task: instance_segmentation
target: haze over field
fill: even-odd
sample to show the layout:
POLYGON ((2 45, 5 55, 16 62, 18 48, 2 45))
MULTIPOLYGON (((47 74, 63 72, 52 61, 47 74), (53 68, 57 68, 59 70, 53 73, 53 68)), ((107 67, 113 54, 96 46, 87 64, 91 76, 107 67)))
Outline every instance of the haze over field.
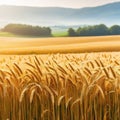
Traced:
MULTIPOLYGON (((0 8, 0 26, 3 26, 9 23, 22 23, 36 25, 46 26, 63 25, 67 26, 68 25, 73 25, 98 24, 103 23, 107 25, 118 24, 120 24, 120 2, 113 2, 115 3, 111 3, 104 5, 99 6, 95 7, 75 8, 71 8, 55 7, 33 7, 21 6, 17 6, 1 5, 0 8)), ((93 4, 93 6, 98 5, 100 4, 93 4)), ((87 6, 91 6, 91 3, 90 5, 87 6)), ((18 4, 17 4, 15 5, 20 5, 18 4)), ((48 6, 47 4, 46 6, 48 6)), ((67 7, 69 7, 68 5, 67 7)), ((80 7, 82 7, 81 5, 80 7)))

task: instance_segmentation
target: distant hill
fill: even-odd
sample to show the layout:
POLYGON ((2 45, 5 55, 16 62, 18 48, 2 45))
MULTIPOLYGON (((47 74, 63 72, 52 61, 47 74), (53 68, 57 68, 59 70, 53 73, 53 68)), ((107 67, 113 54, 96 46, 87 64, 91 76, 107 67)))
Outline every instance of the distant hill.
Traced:
POLYGON ((120 2, 114 2, 116 3, 112 3, 100 6, 94 7, 89 7, 78 9, 67 8, 53 7, 35 7, 17 6, 10 6, 4 5, 0 6, 0 26, 5 25, 9 23, 22 23, 36 25, 50 26, 59 25, 72 25, 91 24, 98 24, 103 23, 109 25, 116 24, 120 24, 120 2))

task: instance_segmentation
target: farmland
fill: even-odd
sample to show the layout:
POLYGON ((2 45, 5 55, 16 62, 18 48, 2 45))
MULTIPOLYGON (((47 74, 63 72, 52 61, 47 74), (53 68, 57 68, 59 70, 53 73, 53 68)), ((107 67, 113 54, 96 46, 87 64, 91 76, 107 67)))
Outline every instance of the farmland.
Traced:
POLYGON ((60 53, 79 53, 96 52, 104 52, 119 51, 120 49, 120 36, 103 36, 101 37, 69 37, 51 38, 26 38, 8 37, 0 37, 0 54, 43 54, 60 53))
POLYGON ((102 37, 79 37, 45 38, 28 38, 6 37, 1 37, 0 40, 0 106, 0 120, 119 120, 120 114, 120 100, 119 102, 120 94, 120 41, 119 43, 120 36, 104 36, 102 37))
POLYGON ((120 61, 119 63, 120 56, 120 52, 112 52, 110 53, 100 53, 78 54, 65 54, 43 55, 6 55, 8 56, 2 55, 0 57, 0 109, 1 107, 0 114, 0 120, 9 120, 7 119, 14 120, 29 120, 111 120, 109 119, 115 120, 119 120, 120 112, 120 100, 119 102, 120 94, 120 61))

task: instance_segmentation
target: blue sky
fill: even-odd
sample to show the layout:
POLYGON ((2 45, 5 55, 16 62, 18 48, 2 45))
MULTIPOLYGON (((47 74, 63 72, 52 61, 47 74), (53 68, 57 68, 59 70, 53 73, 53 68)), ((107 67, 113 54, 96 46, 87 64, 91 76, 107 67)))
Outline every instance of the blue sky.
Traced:
POLYGON ((86 7, 95 6, 102 5, 108 3, 120 1, 120 0, 0 0, 0 5, 18 5, 22 6, 20 5, 29 6, 38 6, 42 7, 49 6, 66 7, 73 8, 79 8, 86 7))

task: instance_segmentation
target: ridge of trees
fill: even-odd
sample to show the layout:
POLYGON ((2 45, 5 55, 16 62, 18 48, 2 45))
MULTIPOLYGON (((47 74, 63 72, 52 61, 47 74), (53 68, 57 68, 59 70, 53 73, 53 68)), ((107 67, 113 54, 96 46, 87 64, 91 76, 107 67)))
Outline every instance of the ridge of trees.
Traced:
POLYGON ((103 24, 98 24, 100 25, 96 25, 90 26, 80 27, 76 30, 72 29, 74 28, 69 28, 68 33, 69 36, 96 36, 111 35, 120 35, 120 26, 118 25, 114 25, 110 27, 107 27, 107 26, 103 24))
POLYGON ((6 32, 8 32, 19 35, 23 35, 36 36, 51 36, 51 29, 49 27, 45 27, 35 26, 23 24, 9 24, 5 26, 1 31, 6 32))

